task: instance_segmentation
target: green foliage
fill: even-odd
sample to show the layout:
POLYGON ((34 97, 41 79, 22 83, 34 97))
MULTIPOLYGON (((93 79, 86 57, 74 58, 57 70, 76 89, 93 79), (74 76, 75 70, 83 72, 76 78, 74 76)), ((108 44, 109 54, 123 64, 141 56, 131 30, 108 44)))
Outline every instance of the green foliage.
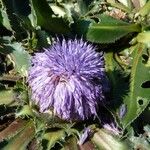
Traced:
POLYGON ((149 125, 150 121, 150 98, 150 45, 150 1, 142 0, 117 0, 73 0, 75 1, 67 0, 26 0, 22 1, 18 0, 0 0, 0 149, 5 150, 24 150, 28 149, 43 150, 55 149, 68 150, 87 150, 102 149, 109 150, 143 149, 148 150, 150 146, 150 129, 149 125), (31 92, 28 86, 26 79, 31 62, 31 57, 36 52, 41 51, 43 47, 48 47, 51 43, 55 42, 56 37, 69 39, 72 38, 82 38, 96 45, 98 51, 105 51, 104 55, 106 71, 109 81, 110 91, 106 94, 107 100, 104 106, 106 110, 100 106, 100 115, 102 122, 100 123, 97 118, 78 122, 77 121, 71 122, 63 120, 53 115, 53 110, 43 113, 39 112, 39 108, 34 103, 31 99, 31 92), (110 121, 110 125, 108 129, 104 128, 105 120, 110 121), (87 127, 94 131, 86 135, 84 132, 87 127), (82 135, 85 135, 83 145, 79 145, 82 135), (105 112, 109 114, 106 119, 104 116, 105 112), (117 134, 111 132, 116 130, 117 134), (90 128, 94 125, 94 129, 90 128))
POLYGON ((22 130, 15 136, 10 139, 8 144, 2 149, 4 150, 15 150, 17 149, 22 150, 26 150, 27 146, 34 136, 35 132, 34 134, 34 127, 33 122, 28 122, 24 127, 23 125, 24 129, 22 130))
POLYGON ((139 11, 138 13, 142 16, 148 15, 150 11, 150 1, 148 1, 139 11))
POLYGON ((19 110, 16 114, 17 119, 19 117, 32 116, 33 118, 34 115, 32 110, 30 106, 29 105, 25 105, 20 109, 22 110, 19 110))
POLYGON ((112 43, 124 36, 128 34, 129 33, 136 32, 140 32, 140 26, 136 24, 130 24, 116 19, 109 16, 103 15, 102 15, 98 18, 100 18, 100 23, 92 23, 89 27, 87 34, 87 39, 90 41, 98 43, 112 43))
POLYGON ((3 140, 8 140, 16 135, 24 129, 27 123, 27 121, 19 119, 16 119, 15 121, 11 123, 8 127, 1 132, 0 133, 0 142, 5 141, 3 140))
POLYGON ((91 22, 90 20, 78 20, 77 22, 72 25, 73 29, 79 36, 83 36, 86 37, 86 34, 88 30, 88 28, 91 22))
POLYGON ((11 47, 13 51, 12 52, 10 55, 11 58, 12 56, 12 61, 14 62, 16 70, 21 74, 19 75, 26 76, 27 74, 27 70, 29 69, 30 63, 30 56, 25 50, 21 44, 22 43, 14 43, 10 45, 6 45, 10 47, 11 47))
POLYGON ((136 36, 137 42, 141 43, 145 43, 146 44, 150 43, 150 31, 146 31, 148 32, 143 32, 139 33, 137 37, 136 36))
POLYGON ((6 26, 6 29, 10 30, 11 32, 12 30, 9 19, 8 20, 8 16, 6 12, 6 7, 5 9, 4 4, 2 0, 0 2, 0 24, 2 24, 5 28, 6 26))
POLYGON ((126 128, 135 118, 139 116, 149 103, 150 101, 149 97, 150 89, 143 86, 144 82, 148 81, 150 76, 149 72, 150 68, 149 66, 146 66, 146 65, 143 61, 142 55, 146 52, 146 48, 145 45, 139 44, 136 45, 134 55, 133 61, 134 65, 133 63, 131 70, 130 85, 130 91, 128 95, 129 96, 125 96, 124 101, 127 107, 127 112, 123 118, 122 119, 122 123, 124 128, 126 128))
POLYGON ((123 70, 124 64, 121 66, 122 65, 116 62, 115 55, 118 53, 108 52, 104 54, 106 55, 105 56, 106 68, 107 74, 109 78, 111 86, 111 90, 110 95, 111 99, 110 104, 108 107, 110 107, 109 109, 115 118, 115 119, 119 118, 120 113, 119 111, 122 105, 123 99, 123 98, 128 92, 129 88, 128 77, 128 73, 124 73, 123 70))
POLYGON ((51 9, 46 1, 47 0, 40 0, 42 1, 35 0, 31 0, 32 12, 32 14, 35 18, 36 16, 37 25, 39 25, 44 28, 52 32, 56 33, 65 34, 69 34, 69 28, 67 22, 66 22, 61 18, 57 18, 53 16, 55 15, 52 10, 53 9, 51 9), (48 19, 45 19, 46 18, 48 19))
POLYGON ((15 95, 13 91, 11 90, 1 90, 0 93, 0 105, 4 104, 5 105, 9 105, 14 102, 15 95))
POLYGON ((12 34, 15 35, 16 39, 18 39, 20 42, 26 34, 26 32, 22 26, 22 22, 25 17, 26 19, 30 11, 28 3, 28 0, 22 1, 16 0, 12 1, 6 0, 1 0, 2 4, 3 2, 3 7, 5 8, 8 19, 7 23, 7 27, 10 23, 12 34))
POLYGON ((25 76, 27 75, 27 71, 30 65, 30 54, 29 56, 28 52, 26 52, 24 47, 23 47, 21 43, 13 42, 15 43, 5 44, 3 50, 5 54, 5 52, 8 53, 6 52, 10 53, 9 56, 11 57, 9 57, 12 62, 14 65, 15 70, 20 73, 21 76, 25 76))
POLYGON ((55 131, 51 131, 47 133, 44 134, 44 139, 48 140, 47 149, 48 150, 52 148, 57 142, 64 141, 66 136, 66 134, 64 130, 59 130, 55 131))

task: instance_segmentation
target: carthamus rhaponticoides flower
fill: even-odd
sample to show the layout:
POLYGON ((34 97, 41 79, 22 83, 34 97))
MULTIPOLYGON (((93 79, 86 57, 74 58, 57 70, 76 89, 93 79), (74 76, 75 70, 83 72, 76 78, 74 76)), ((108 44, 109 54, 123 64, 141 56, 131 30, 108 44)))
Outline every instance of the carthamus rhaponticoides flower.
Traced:
POLYGON ((105 85, 105 78, 106 80, 105 74, 103 53, 95 52, 96 48, 90 44, 82 40, 78 40, 69 40, 67 41, 63 39, 61 43, 58 39, 55 44, 51 45, 51 47, 40 53, 36 53, 32 58, 32 66, 29 71, 28 82, 31 88, 32 92, 32 98, 39 107, 41 112, 44 112, 50 109, 53 109, 54 114, 58 116, 63 119, 70 120, 83 120, 87 119, 91 116, 96 114, 97 107, 99 103, 104 100, 103 90, 106 86, 105 85))

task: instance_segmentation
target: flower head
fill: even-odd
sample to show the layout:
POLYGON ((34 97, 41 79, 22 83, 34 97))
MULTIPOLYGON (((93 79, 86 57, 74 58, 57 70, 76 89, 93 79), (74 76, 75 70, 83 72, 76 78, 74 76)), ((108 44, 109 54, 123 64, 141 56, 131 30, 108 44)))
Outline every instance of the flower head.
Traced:
POLYGON ((106 79, 104 67, 104 62, 103 53, 99 53, 95 51, 96 49, 95 47, 82 40, 78 40, 62 40, 61 43, 58 39, 51 47, 40 53, 36 53, 32 58, 32 66, 29 71, 28 82, 31 88, 32 92, 32 98, 39 107, 41 112, 44 112, 52 108, 55 114, 59 116, 60 118, 68 120, 83 120, 87 119, 92 115, 96 115, 96 110, 98 105, 104 98, 103 89, 105 89, 105 83, 104 85, 106 79))

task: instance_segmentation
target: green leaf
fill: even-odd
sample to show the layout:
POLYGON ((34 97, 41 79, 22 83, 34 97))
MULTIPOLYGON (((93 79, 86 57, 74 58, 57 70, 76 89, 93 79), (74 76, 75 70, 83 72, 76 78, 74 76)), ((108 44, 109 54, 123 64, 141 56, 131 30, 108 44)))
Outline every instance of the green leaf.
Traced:
POLYGON ((146 1, 148 2, 139 10, 138 14, 142 16, 145 16, 149 14, 150 12, 150 1, 146 1))
POLYGON ((27 148, 27 146, 29 143, 33 138, 35 133, 34 126, 32 121, 29 121, 22 131, 9 140, 8 143, 2 150, 26 150, 27 148))
POLYGON ((81 15, 83 15, 88 12, 89 8, 90 3, 91 5, 92 0, 77 0, 77 4, 78 3, 81 15))
POLYGON ((127 94, 128 88, 128 81, 127 83, 128 79, 126 73, 124 73, 122 69, 119 64, 118 64, 114 58, 115 53, 111 52, 106 52, 104 56, 105 56, 105 66, 106 70, 111 86, 110 94, 111 94, 111 111, 114 109, 115 109, 115 114, 116 112, 116 111, 120 106, 121 105, 123 100, 123 96, 127 94), (123 90, 120 90, 121 89, 123 90))
POLYGON ((53 131, 49 132, 44 135, 44 139, 48 140, 47 150, 51 149, 55 144, 61 141, 65 141, 64 140, 66 136, 66 134, 64 130, 56 130, 58 131, 53 131))
POLYGON ((28 105, 24 105, 21 109, 21 110, 16 113, 16 117, 20 117, 29 116, 33 116, 34 115, 32 110, 30 106, 28 105))
POLYGON ((122 142, 119 138, 115 137, 109 133, 102 129, 99 129, 98 132, 97 132, 93 135, 92 140, 96 146, 99 150, 125 150, 129 149, 129 142, 128 144, 123 142, 123 140, 122 142))
POLYGON ((28 0, 21 1, 17 0, 1 0, 3 3, 3 5, 6 10, 7 16, 8 14, 8 18, 10 21, 11 27, 13 31, 13 34, 16 36, 14 37, 20 41, 24 38, 25 35, 26 37, 26 32, 24 28, 23 28, 21 24, 24 18, 27 18, 30 13, 30 8, 28 0))
POLYGON ((16 120, 12 122, 9 126, 0 132, 0 142, 4 141, 2 140, 7 140, 13 137, 23 130, 25 127, 27 123, 27 121, 20 119, 16 119, 16 120))
POLYGON ((141 28, 138 24, 130 24, 120 20, 114 18, 109 16, 103 15, 101 15, 100 18, 100 23, 93 23, 90 25, 86 36, 89 41, 99 43, 112 43, 124 36, 128 34, 129 33, 136 32, 140 32, 141 28))
POLYGON ((91 21, 87 20, 78 20, 78 21, 73 24, 72 23, 72 28, 76 34, 82 37, 82 36, 86 36, 86 34, 88 30, 89 24, 90 26, 91 21))
POLYGON ((48 48, 51 43, 51 38, 45 31, 41 30, 37 30, 36 33, 38 38, 37 45, 38 48, 36 49, 42 49, 44 46, 46 48, 47 46, 48 48))
POLYGON ((14 102, 15 98, 15 94, 14 94, 13 90, 3 90, 1 91, 0 92, 0 105, 4 104, 7 105, 8 105, 14 102))
POLYGON ((150 43, 150 31, 146 31, 148 32, 142 32, 138 34, 136 38, 137 40, 137 42, 142 43, 146 43, 144 44, 148 43, 146 44, 150 43))
POLYGON ((27 72, 29 67, 30 67, 30 58, 31 58, 29 54, 22 45, 21 43, 15 42, 14 43, 10 43, 2 45, 2 47, 0 47, 0 52, 4 53, 5 54, 10 54, 8 55, 7 55, 10 60, 13 64, 16 71, 20 73, 21 76, 27 76, 27 72))
POLYGON ((116 54, 117 53, 113 52, 109 51, 111 52, 106 52, 104 56, 105 60, 105 66, 107 74, 109 81, 111 88, 110 86, 110 91, 109 96, 111 99, 109 106, 107 106, 113 117, 114 117, 115 121, 116 122, 118 127, 122 128, 121 124, 120 123, 120 119, 119 121, 118 116, 123 115, 126 110, 123 106, 123 97, 128 93, 129 85, 128 75, 127 72, 124 71, 121 66, 116 60, 114 57, 116 54), (120 110, 120 107, 123 108, 121 111, 117 111, 120 110))
POLYGON ((5 27, 7 27, 5 28, 11 31, 12 31, 12 28, 10 24, 10 19, 9 21, 8 16, 6 10, 6 6, 5 8, 4 4, 2 0, 0 0, 0 23, 5 27))
POLYGON ((12 53, 10 53, 10 57, 15 66, 15 70, 20 73, 21 76, 27 76, 27 72, 30 65, 30 56, 26 50, 25 52, 25 49, 22 45, 21 43, 15 43, 11 44, 7 44, 6 46, 6 50, 8 49, 12 50, 12 53))
POLYGON ((125 115, 121 120, 122 126, 123 124, 124 129, 135 119, 139 116, 149 103, 150 102, 150 98, 149 96, 150 92, 150 88, 147 88, 143 86, 144 83, 150 80, 150 66, 146 65, 146 63, 144 63, 143 57, 142 57, 145 52, 146 54, 146 46, 142 44, 137 44, 134 55, 132 68, 131 69, 130 86, 130 90, 128 95, 124 97, 124 102, 127 108, 127 111, 125 115))
POLYGON ((55 14, 54 14, 52 10, 49 6, 46 0, 30 0, 31 4, 32 12, 33 16, 35 17, 37 21, 37 25, 38 25, 54 33, 64 34, 68 34, 70 31, 69 26, 68 28, 68 23, 63 20, 62 18, 54 17, 55 14))

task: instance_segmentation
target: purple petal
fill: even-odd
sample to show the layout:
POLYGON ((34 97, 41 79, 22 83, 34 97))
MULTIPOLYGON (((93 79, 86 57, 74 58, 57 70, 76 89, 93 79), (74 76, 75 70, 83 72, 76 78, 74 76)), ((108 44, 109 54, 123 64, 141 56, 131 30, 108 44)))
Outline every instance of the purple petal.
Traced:
POLYGON ((105 73, 103 53, 98 53, 95 51, 96 49, 94 46, 82 40, 69 40, 67 41, 63 39, 61 43, 58 38, 57 41, 42 53, 36 53, 32 58, 32 66, 29 71, 28 82, 31 88, 32 92, 32 99, 39 107, 41 112, 45 112, 51 108, 54 110, 54 114, 58 116, 63 119, 70 120, 83 120, 87 119, 93 115, 96 116, 97 106, 101 101, 105 100, 104 93, 108 82, 105 73))

